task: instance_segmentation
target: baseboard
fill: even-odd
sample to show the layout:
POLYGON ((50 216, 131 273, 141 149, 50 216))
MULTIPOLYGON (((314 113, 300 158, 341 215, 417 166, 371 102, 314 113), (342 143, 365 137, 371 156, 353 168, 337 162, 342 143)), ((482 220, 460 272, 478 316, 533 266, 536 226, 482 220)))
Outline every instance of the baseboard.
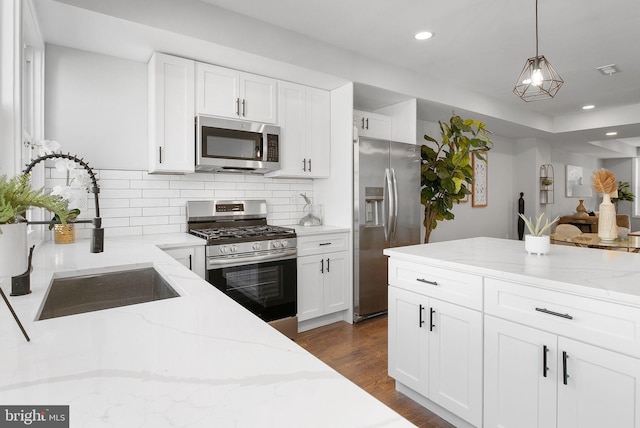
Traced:
POLYGON ((440 417, 458 428, 478 428, 456 415, 425 397, 412 389, 397 381, 396 382, 396 390, 402 393, 440 417))
POLYGON ((298 322, 298 331, 299 333, 326 325, 345 320, 345 311, 341 311, 334 313, 325 315, 311 319, 298 322))

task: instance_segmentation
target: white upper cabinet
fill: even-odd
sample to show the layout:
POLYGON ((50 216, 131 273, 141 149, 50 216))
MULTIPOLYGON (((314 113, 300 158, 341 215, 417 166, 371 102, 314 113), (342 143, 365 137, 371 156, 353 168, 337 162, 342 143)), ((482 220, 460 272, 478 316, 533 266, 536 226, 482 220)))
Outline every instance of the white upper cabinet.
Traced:
POLYGON ((159 53, 154 53, 148 65, 149 79, 149 88, 148 92, 149 102, 149 172, 189 173, 194 172, 194 147, 195 136, 194 125, 195 61, 159 53))
POLYGON ((277 103, 277 80, 213 65, 201 63, 196 63, 196 113, 202 114, 247 120, 266 123, 276 123, 277 103))
POLYGON ((331 111, 330 100, 330 92, 288 82, 280 82, 278 89, 278 114, 280 129, 280 158, 281 168, 268 176, 316 178, 328 177, 330 173, 331 111))
POLYGON ((391 117, 375 113, 357 110, 354 110, 354 126, 357 128, 359 137, 367 137, 387 140, 391 139, 391 117))

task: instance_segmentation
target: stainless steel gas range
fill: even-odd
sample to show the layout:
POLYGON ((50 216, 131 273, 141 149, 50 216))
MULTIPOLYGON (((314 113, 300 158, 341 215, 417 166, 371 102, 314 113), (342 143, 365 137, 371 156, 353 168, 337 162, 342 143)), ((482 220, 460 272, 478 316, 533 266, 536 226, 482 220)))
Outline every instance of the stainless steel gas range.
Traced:
POLYGON ((294 228, 267 225, 267 205, 265 200, 212 200, 208 201, 187 201, 187 220, 189 233, 207 240, 206 253, 206 280, 278 330, 292 338, 297 335, 297 289, 296 236, 294 228))

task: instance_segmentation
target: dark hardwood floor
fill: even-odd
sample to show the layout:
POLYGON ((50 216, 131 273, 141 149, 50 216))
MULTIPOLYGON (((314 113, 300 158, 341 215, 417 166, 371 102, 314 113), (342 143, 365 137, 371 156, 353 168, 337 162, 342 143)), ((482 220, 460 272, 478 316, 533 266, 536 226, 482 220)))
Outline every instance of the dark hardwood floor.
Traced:
POLYGON ((344 322, 339 322, 301 333, 297 337, 296 342, 301 346, 376 398, 419 427, 430 428, 449 428, 453 426, 429 411, 403 394, 395 391, 395 382, 387 373, 387 316, 380 316, 354 325, 344 322))

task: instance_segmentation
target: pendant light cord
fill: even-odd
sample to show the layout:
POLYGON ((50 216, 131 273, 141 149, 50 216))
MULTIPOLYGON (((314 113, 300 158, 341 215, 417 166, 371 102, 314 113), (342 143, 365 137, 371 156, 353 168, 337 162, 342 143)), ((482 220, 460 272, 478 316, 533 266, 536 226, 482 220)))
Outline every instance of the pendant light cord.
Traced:
POLYGON ((535 1, 536 9, 535 17, 536 33, 536 57, 538 57, 539 56, 538 51, 538 0, 535 1))

